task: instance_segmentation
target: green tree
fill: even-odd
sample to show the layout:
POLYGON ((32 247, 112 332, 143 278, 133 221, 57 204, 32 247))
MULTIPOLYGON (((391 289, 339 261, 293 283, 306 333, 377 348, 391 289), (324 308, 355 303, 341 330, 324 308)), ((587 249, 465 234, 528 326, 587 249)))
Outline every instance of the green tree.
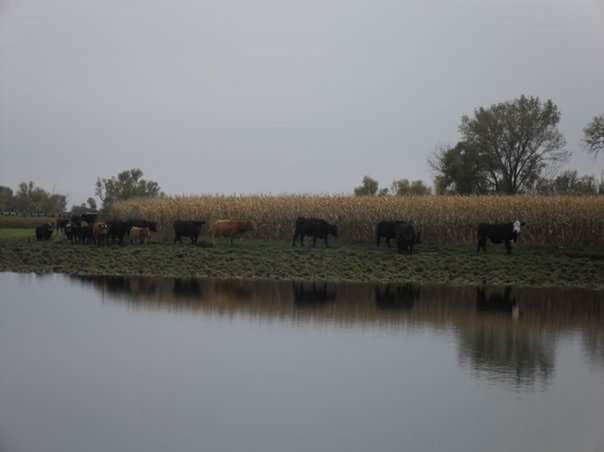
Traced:
POLYGON ((354 189, 354 196, 374 196, 377 194, 379 186, 378 181, 368 176, 365 176, 362 181, 362 184, 354 189))
POLYGON ((410 181, 407 179, 394 180, 391 186, 391 194, 398 196, 410 196, 408 195, 417 196, 430 195, 431 191, 430 187, 426 186, 423 181, 420 180, 410 181))
POLYGON ((604 114, 594 117, 590 123, 583 129, 584 135, 583 141, 589 152, 593 153, 596 157, 601 151, 604 151, 604 114))
POLYGON ((13 200, 13 190, 8 187, 4 186, 0 186, 0 211, 8 210, 12 208, 13 200))
POLYGON ((563 172, 555 178, 540 178, 537 182, 535 188, 536 193, 544 195, 594 195, 600 193, 600 185, 594 176, 587 175, 579 176, 576 170, 569 170, 563 172))
POLYGON ((156 197, 161 194, 160 185, 156 182, 143 179, 143 171, 137 168, 123 171, 116 176, 106 179, 98 178, 96 183, 95 194, 102 201, 104 210, 109 208, 113 202, 138 197, 156 197))
POLYGON ((89 209, 94 210, 98 209, 97 208, 97 203, 95 199, 91 197, 90 196, 87 200, 87 204, 89 209))
POLYGON ((488 175, 485 168, 485 165, 478 149, 464 142, 460 142, 453 147, 443 147, 436 151, 434 155, 427 161, 437 175, 435 179, 436 191, 439 194, 483 194, 488 193, 489 189, 488 175))
POLYGON ((14 208, 20 211, 29 213, 38 212, 44 212, 50 215, 57 215, 64 212, 66 205, 66 196, 59 194, 52 194, 40 187, 36 187, 34 181, 20 183, 17 191, 13 198, 12 204, 14 208))
POLYGON ((462 141, 478 152, 481 169, 485 171, 489 184, 497 193, 514 194, 526 191, 532 188, 545 169, 551 166, 555 167, 568 159, 569 153, 564 149, 565 143, 564 138, 557 128, 560 118, 558 107, 550 100, 543 102, 537 97, 523 97, 493 105, 488 108, 481 107, 474 111, 473 117, 463 116, 460 128, 462 141))
POLYGON ((414 196, 423 196, 430 195, 431 193, 431 188, 425 185, 423 181, 421 180, 414 180, 416 181, 412 181, 410 188, 410 194, 414 196))
POLYGON ((392 194, 398 196, 405 196, 410 194, 410 187, 411 185, 408 179, 401 179, 397 180, 394 180, 391 185, 391 189, 390 189, 392 194))

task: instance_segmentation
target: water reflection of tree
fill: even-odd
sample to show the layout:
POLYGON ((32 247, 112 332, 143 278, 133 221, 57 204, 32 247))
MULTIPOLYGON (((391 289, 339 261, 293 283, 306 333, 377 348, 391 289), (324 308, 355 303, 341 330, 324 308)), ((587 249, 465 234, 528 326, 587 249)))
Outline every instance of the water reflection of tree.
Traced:
POLYGON ((591 362, 604 366, 604 333, 603 329, 592 329, 587 331, 583 331, 582 341, 583 343, 583 348, 589 357, 591 362))
POLYGON ((544 332, 541 328, 533 328, 514 322, 513 316, 517 311, 517 302, 508 287, 503 291, 494 291, 487 296, 484 288, 477 288, 476 309, 479 314, 475 321, 458 330, 460 362, 469 365, 479 374, 491 379, 505 382, 521 387, 538 383, 549 384, 554 371, 556 335, 544 332))

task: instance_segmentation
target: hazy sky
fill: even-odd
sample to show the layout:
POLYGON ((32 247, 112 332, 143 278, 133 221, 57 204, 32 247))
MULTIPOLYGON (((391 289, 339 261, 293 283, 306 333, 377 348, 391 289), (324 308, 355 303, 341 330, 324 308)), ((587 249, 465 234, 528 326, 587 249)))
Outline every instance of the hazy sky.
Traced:
POLYGON ((582 128, 595 114, 604 113, 604 0, 297 0, 163 0, 0 0, 0 184, 14 187, 22 180, 34 180, 45 188, 68 194, 71 202, 80 202, 93 193, 96 176, 108 177, 130 167, 140 167, 168 193, 349 192, 366 173, 388 186, 395 177, 433 179, 425 160, 436 146, 457 141, 460 118, 478 106, 511 99, 523 93, 552 99, 562 109, 561 129, 574 156, 569 165, 598 176, 604 165, 584 153, 580 141, 582 128))

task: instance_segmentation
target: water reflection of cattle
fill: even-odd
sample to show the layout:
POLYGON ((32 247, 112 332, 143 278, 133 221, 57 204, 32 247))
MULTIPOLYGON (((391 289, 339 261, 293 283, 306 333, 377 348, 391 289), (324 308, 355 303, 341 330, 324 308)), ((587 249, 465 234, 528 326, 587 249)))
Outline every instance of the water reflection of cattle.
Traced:
POLYGON ((418 286, 411 284, 407 284, 394 287, 390 285, 375 287, 375 301, 377 309, 390 310, 411 309, 419 298, 420 293, 420 289, 418 286))
POLYGON ((198 299, 202 298, 204 291, 201 283, 199 279, 195 278, 174 278, 173 293, 175 298, 185 298, 198 299))
POLYGON ((293 288, 294 302, 297 307, 318 307, 323 306, 336 300, 336 290, 332 287, 328 287, 328 283, 320 283, 314 282, 310 283, 300 282, 292 282, 293 288))
POLYGON ((519 307, 517 303, 516 298, 512 296, 512 290, 510 287, 506 287, 503 292, 492 292, 487 296, 485 287, 476 287, 476 310, 480 313, 504 313, 511 314, 515 316, 519 315, 519 307))
POLYGON ((217 280, 214 284, 214 289, 215 293, 223 297, 231 299, 235 301, 250 300, 253 296, 253 289, 252 291, 253 284, 250 288, 250 284, 245 282, 231 281, 226 280, 224 281, 217 280))

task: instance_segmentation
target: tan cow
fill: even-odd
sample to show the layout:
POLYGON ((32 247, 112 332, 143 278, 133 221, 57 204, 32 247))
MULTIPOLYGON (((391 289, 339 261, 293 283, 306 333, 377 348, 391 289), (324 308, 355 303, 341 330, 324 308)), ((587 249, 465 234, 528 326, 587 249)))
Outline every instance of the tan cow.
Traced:
POLYGON ((146 227, 139 227, 133 226, 130 230, 130 243, 137 242, 143 245, 150 237, 150 229, 146 227))
POLYGON ((232 245, 234 237, 239 237, 246 232, 254 230, 254 224, 250 221, 227 219, 222 219, 217 221, 213 224, 212 231, 212 238, 214 241, 216 237, 225 237, 230 238, 230 242, 232 245))
POLYGON ((95 223, 93 227, 92 233, 94 240, 97 245, 101 245, 103 241, 109 246, 108 236, 109 228, 106 223, 95 223))

